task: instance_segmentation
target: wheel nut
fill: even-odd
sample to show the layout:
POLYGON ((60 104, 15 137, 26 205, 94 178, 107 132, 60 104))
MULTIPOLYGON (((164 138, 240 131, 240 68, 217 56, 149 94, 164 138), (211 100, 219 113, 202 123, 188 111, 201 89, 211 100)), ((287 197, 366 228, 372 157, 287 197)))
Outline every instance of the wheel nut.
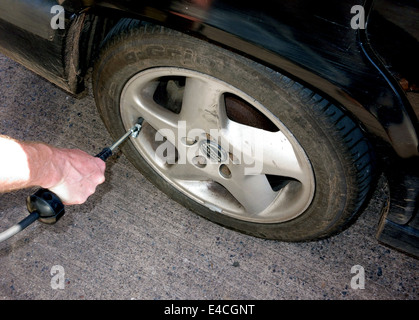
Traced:
POLYGON ((221 175, 221 176, 227 179, 231 178, 231 172, 227 165, 223 164, 219 167, 219 171, 221 175))
POLYGON ((197 156, 193 158, 192 157, 192 161, 193 165, 194 165, 199 168, 204 168, 206 165, 206 158, 202 156, 197 156))

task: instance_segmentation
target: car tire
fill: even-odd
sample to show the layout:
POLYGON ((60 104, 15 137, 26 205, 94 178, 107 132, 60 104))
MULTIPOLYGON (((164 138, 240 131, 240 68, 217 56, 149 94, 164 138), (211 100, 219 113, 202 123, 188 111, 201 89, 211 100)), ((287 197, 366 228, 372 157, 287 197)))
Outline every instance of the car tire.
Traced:
POLYGON ((144 117, 144 126, 137 139, 132 138, 123 147, 123 152, 139 171, 166 194, 199 215, 225 227, 254 236, 285 241, 299 241, 323 238, 340 232, 352 221, 365 201, 372 185, 373 159, 372 149, 361 129, 341 107, 286 76, 247 58, 194 37, 157 25, 128 19, 120 22, 109 34, 104 41, 93 71, 93 90, 99 112, 108 130, 114 138, 121 135, 136 122, 137 117, 144 117), (177 130, 171 137, 168 129, 177 130), (264 149, 256 150, 261 143, 264 149), (256 172, 251 170, 261 164, 256 172), (259 161, 257 151, 262 155, 259 161), (180 162, 186 156, 188 161, 180 162), (247 150, 246 143, 252 145, 247 150))

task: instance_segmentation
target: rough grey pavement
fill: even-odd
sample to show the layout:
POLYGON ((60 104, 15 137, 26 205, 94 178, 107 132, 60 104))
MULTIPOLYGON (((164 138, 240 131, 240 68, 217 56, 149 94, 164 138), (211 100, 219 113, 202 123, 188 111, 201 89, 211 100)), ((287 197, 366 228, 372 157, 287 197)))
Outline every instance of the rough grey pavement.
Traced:
MULTIPOLYGON (((169 199, 142 176, 128 161, 122 153, 107 162, 107 180, 84 205, 66 207, 66 215, 55 225, 49 226, 36 222, 14 237, 0 244, 0 299, 270 299, 366 299, 419 300, 419 261, 376 242, 375 235, 386 188, 385 180, 381 179, 373 198, 358 220, 347 230, 327 240, 303 243, 285 243, 249 237, 224 228, 205 220, 169 199), (359 272, 351 273, 351 267, 360 265, 365 271, 365 289, 354 289, 351 285, 352 277, 360 276, 359 272)), ((0 134, 6 134, 19 139, 41 141, 62 147, 79 148, 94 155, 113 142, 102 123, 95 107, 91 92, 82 99, 75 98, 0 54, 0 134)), ((0 232, 28 215, 24 200, 35 190, 22 190, 17 192, 0 194, 0 232)))

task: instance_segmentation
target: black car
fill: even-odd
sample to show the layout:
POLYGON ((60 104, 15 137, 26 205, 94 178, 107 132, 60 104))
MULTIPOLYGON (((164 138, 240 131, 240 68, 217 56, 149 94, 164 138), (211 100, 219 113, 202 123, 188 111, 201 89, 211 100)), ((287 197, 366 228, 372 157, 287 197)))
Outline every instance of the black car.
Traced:
POLYGON ((266 1, 198 0, 0 0, 0 51, 74 95, 82 94, 91 78, 96 104, 105 125, 114 138, 121 136, 142 116, 144 123, 138 138, 133 138, 122 147, 125 154, 141 173, 168 195, 196 213, 226 227, 254 236, 285 241, 304 241, 324 238, 340 232, 350 224, 362 210, 380 175, 385 174, 391 193, 377 231, 377 240, 419 257, 419 152, 418 147, 419 87, 419 3, 414 0, 317 1, 301 0, 266 1))

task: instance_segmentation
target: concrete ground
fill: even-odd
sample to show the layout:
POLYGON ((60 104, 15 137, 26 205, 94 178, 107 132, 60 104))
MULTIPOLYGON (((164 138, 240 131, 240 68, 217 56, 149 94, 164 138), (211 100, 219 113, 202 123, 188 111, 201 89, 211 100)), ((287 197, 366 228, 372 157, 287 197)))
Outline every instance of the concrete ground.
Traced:
MULTIPOLYGON (((84 205, 66 207, 66 214, 56 225, 48 226, 37 222, 6 242, 0 243, 0 299, 75 299, 293 299, 337 300, 372 299, 419 300, 419 261, 376 242, 375 235, 386 188, 385 180, 381 179, 376 191, 368 206, 357 221, 347 231, 326 240, 304 243, 284 243, 253 238, 223 228, 201 218, 168 198, 136 171, 123 155, 119 154, 107 162, 107 180, 84 205), (355 265, 363 268, 365 279, 364 289, 355 287, 362 282, 354 280, 362 276, 361 271, 351 270, 355 265)), ((0 133, 20 139, 41 141, 62 147, 79 148, 94 155, 113 142, 100 120, 91 93, 82 99, 77 99, 0 54, 0 133)), ((24 199, 35 190, 24 190, 0 195, 0 232, 28 215, 24 199)))

